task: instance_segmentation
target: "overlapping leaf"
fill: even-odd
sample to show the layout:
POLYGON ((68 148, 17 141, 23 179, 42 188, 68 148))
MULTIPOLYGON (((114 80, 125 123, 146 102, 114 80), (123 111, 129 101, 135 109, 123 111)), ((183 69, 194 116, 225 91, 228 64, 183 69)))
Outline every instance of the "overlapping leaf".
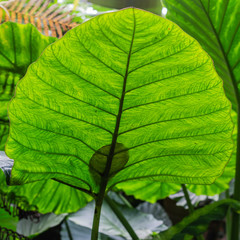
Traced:
POLYGON ((229 1, 221 0, 185 0, 181 1, 175 0, 163 0, 164 3, 168 10, 167 18, 175 22, 185 31, 196 39, 213 59, 217 72, 223 80, 227 97, 231 100, 233 107, 236 111, 236 97, 233 85, 240 82, 240 77, 240 20, 239 16, 240 12, 240 1, 236 0, 227 0, 229 1))
MULTIPOLYGON (((185 0, 180 2, 173 0, 163 0, 164 3, 168 10, 167 18, 175 22, 185 31, 192 36, 197 39, 202 46, 212 58, 215 66, 218 73, 224 81, 224 86, 227 97, 231 100, 233 108, 236 109, 236 97, 233 86, 239 84, 240 60, 240 44, 239 40, 240 36, 240 21, 239 17, 240 11, 240 2, 235 0, 223 1, 218 1, 212 0, 208 1, 204 0, 199 0, 191 1, 185 0)), ((197 194, 214 195, 227 188, 229 181, 234 177, 235 161, 236 156, 234 152, 231 162, 226 167, 223 176, 218 179, 215 184, 207 186, 193 185, 188 186, 189 190, 197 194)), ((235 115, 233 119, 236 125, 237 118, 235 115)), ((235 126, 235 133, 237 132, 237 126, 235 126)), ((234 139, 236 142, 236 135, 234 139)))
POLYGON ((214 69, 212 61, 195 40, 187 35, 177 26, 171 22, 153 14, 136 9, 131 8, 121 11, 102 15, 90 20, 68 32, 62 39, 47 48, 37 62, 30 66, 29 71, 18 86, 16 95, 9 108, 11 123, 10 137, 7 146, 7 154, 16 160, 12 174, 12 183, 23 183, 52 178, 60 180, 77 187, 98 193, 99 177, 106 172, 105 164, 112 166, 108 178, 108 188, 118 183, 134 179, 141 179, 204 184, 213 182, 222 172, 230 156, 232 149, 231 133, 232 125, 229 114, 230 105, 224 94, 221 81, 214 69))
POLYGON ((41 34, 30 24, 23 25, 10 22, 8 22, 0 25, 0 150, 3 150, 8 134, 9 127, 9 123, 7 115, 7 107, 8 103, 12 97, 14 92, 15 86, 19 80, 23 77, 26 72, 29 65, 37 59, 42 52, 47 46, 55 41, 55 38, 46 37, 41 34))
MULTIPOLYGON (((57 214, 75 212, 86 205, 92 198, 86 194, 82 192, 64 184, 57 182, 53 180, 44 181, 40 181, 26 184, 18 186, 7 186, 6 182, 6 178, 4 174, 0 168, 0 207, 2 204, 4 208, 9 208, 11 203, 25 211, 37 211, 43 214, 53 212, 57 214)), ((0 152, 0 167, 4 166, 12 160, 7 158, 4 152, 0 152), (5 159, 5 165, 3 163, 5 159)))

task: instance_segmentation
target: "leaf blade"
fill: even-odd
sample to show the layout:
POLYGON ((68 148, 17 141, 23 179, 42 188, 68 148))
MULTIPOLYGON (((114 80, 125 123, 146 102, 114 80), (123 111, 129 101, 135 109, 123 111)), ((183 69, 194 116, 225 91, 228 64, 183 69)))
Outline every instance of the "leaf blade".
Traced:
POLYGON ((124 145, 130 156, 126 165, 108 181, 108 187, 112 187, 118 183, 135 179, 143 179, 174 182, 199 183, 209 183, 222 173, 222 169, 230 157, 232 146, 231 136, 232 124, 229 116, 230 106, 224 95, 220 78, 214 71, 212 62, 208 55, 200 48, 199 44, 174 24, 157 16, 137 9, 130 9, 99 16, 70 31, 59 41, 47 48, 39 60, 30 67, 28 73, 18 86, 16 96, 10 104, 11 132, 6 152, 17 160, 13 170, 13 183, 20 183, 42 179, 55 178, 75 186, 98 192, 99 185, 90 174, 88 165, 92 155, 102 147, 111 145, 110 151, 107 155, 109 164, 113 160, 116 142, 124 145), (147 21, 146 25, 141 24, 143 18, 147 21), (30 160, 35 159, 41 166, 30 160), (135 33, 133 30, 134 22, 136 26, 135 33))

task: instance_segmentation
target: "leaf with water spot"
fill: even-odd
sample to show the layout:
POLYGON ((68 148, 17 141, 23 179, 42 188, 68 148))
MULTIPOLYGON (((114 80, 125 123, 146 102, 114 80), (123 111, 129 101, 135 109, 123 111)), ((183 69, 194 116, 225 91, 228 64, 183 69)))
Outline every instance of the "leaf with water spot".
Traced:
POLYGON ((95 180, 90 170, 97 166, 90 161, 99 162, 97 157, 104 154, 98 150, 107 148, 107 161, 102 178, 108 183, 107 189, 119 183, 134 180, 164 181, 180 183, 208 184, 213 182, 222 172, 231 155, 233 146, 231 136, 233 126, 230 117, 230 104, 225 96, 221 80, 214 69, 212 59, 203 51, 198 42, 181 30, 178 26, 167 20, 145 11, 131 8, 98 16, 69 31, 63 38, 48 47, 37 61, 29 67, 28 72, 17 87, 16 94, 9 107, 9 115, 11 120, 10 135, 6 149, 8 156, 15 159, 12 175, 12 183, 24 183, 52 178, 90 192, 99 193, 99 182, 95 180), (127 157, 112 177, 110 171, 114 156, 125 151, 127 157), (123 144, 125 150, 115 151, 118 144, 123 144))

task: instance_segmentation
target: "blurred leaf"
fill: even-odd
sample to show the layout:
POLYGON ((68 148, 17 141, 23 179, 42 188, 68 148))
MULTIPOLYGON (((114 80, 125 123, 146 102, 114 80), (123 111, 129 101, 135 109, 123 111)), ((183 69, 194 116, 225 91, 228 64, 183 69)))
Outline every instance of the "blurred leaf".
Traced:
POLYGON ((39 33, 37 29, 33 25, 29 24, 24 25, 11 22, 7 22, 0 25, 0 150, 3 150, 8 135, 9 123, 7 112, 7 107, 8 103, 13 96, 15 87, 18 81, 23 77, 26 72, 29 65, 37 59, 46 47, 55 41, 55 38, 47 37, 39 33))
POLYGON ((229 207, 234 208, 232 209, 239 210, 240 208, 240 204, 238 201, 230 199, 226 199, 211 204, 204 207, 200 209, 194 211, 191 215, 186 217, 179 223, 173 226, 166 231, 156 236, 155 235, 155 239, 168 240, 183 240, 185 235, 187 234, 195 236, 199 235, 204 232, 205 232, 208 226, 211 221, 216 220, 222 219, 224 218, 229 207))
MULTIPOLYGON (((163 224, 163 221, 155 219, 151 214, 147 214, 143 213, 138 210, 133 208, 129 208, 118 204, 118 206, 121 211, 140 239, 144 239, 150 235, 154 232, 160 232, 168 228, 163 224)), ((100 224, 99 232, 109 236, 121 236, 127 239, 131 239, 128 233, 117 217, 106 202, 104 202, 101 213, 100 224)), ((92 218, 94 211, 94 202, 90 202, 87 206, 76 213, 69 215, 68 220, 78 225, 91 229, 92 225, 92 218)))

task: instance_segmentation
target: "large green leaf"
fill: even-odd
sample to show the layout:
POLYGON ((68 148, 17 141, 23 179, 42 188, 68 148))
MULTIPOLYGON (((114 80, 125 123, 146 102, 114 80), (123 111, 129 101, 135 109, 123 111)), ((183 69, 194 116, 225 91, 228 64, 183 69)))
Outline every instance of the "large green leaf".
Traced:
POLYGON ((38 30, 30 24, 23 25, 11 22, 8 22, 0 25, 0 150, 3 150, 8 135, 9 127, 9 123, 7 115, 7 106, 9 101, 12 97, 14 92, 15 86, 19 80, 23 77, 26 72, 29 65, 37 59, 42 52, 47 46, 55 41, 56 38, 46 37, 38 32, 38 30))
POLYGON ((108 188, 118 183, 135 179, 140 179, 201 184, 212 183, 222 172, 232 153, 230 105, 224 94, 221 80, 214 70, 212 61, 196 41, 171 22, 153 14, 137 9, 130 8, 124 10, 99 16, 90 20, 68 32, 63 38, 48 47, 37 61, 29 67, 28 72, 17 87, 16 95, 9 106, 9 115, 11 120, 10 135, 6 150, 9 157, 15 159, 11 182, 17 184, 52 178, 92 192, 99 192, 100 175, 108 180, 108 188))
MULTIPOLYGON (((41 213, 48 213, 53 212, 57 214, 75 212, 92 200, 92 197, 82 192, 64 184, 57 182, 53 180, 41 181, 26 184, 18 186, 7 186, 5 177, 4 172, 0 170, 0 206, 8 209, 12 204, 26 211, 37 211, 41 213)), ((7 158, 4 152, 0 151, 0 169, 4 166, 9 166, 11 163, 11 159, 7 158)))
POLYGON ((176 0, 163 0, 164 3, 168 10, 167 17, 176 23, 185 31, 199 41, 202 46, 212 58, 217 71, 224 82, 224 86, 227 96, 231 101, 234 109, 236 109, 236 98, 233 86, 233 82, 239 82, 240 80, 240 18, 239 19, 240 11, 240 1, 236 0, 184 0, 180 1, 176 0))

